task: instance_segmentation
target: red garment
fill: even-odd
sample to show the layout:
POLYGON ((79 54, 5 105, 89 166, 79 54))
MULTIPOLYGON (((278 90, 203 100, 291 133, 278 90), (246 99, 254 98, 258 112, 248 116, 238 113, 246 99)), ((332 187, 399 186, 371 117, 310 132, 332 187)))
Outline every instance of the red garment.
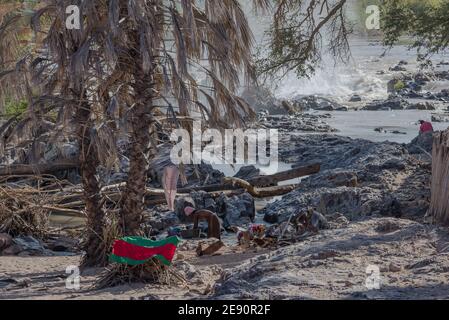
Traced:
POLYGON ((420 129, 420 133, 433 132, 434 130, 432 124, 429 122, 425 122, 421 125, 420 129))

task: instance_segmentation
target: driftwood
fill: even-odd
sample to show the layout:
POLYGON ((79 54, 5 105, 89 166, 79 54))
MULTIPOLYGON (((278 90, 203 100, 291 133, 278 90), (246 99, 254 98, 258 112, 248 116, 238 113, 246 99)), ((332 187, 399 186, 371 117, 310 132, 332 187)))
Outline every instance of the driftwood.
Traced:
MULTIPOLYGON (((193 187, 179 188, 177 191, 178 196, 183 196, 195 191, 204 191, 210 193, 213 197, 214 193, 218 195, 224 191, 228 195, 237 195, 242 193, 243 188, 255 197, 268 197, 282 195, 287 193, 295 189, 298 185, 281 186, 277 187, 276 184, 283 181, 290 180, 319 172, 321 167, 318 163, 310 166, 296 168, 271 175, 261 176, 244 181, 236 178, 225 178, 224 183, 200 186, 193 187), (272 186, 265 188, 254 189, 257 187, 262 187, 264 186, 272 186)), ((106 186, 101 189, 102 194, 107 196, 112 200, 117 200, 120 196, 120 190, 126 186, 126 182, 117 184, 106 186)), ((161 199, 156 198, 164 198, 165 194, 163 189, 151 188, 146 187, 146 196, 152 199, 154 204, 161 204, 166 203, 161 199)), ((70 196, 73 201, 81 199, 81 195, 83 191, 81 188, 74 188, 72 189, 63 191, 69 193, 78 193, 80 196, 70 196)))
MULTIPOLYGON (((16 165, 0 167, 0 175, 13 194, 20 201, 26 204, 26 210, 37 208, 70 216, 86 217, 82 210, 85 204, 82 198, 83 192, 82 188, 60 181, 53 177, 44 175, 53 172, 76 168, 78 163, 66 161, 52 164, 40 165, 16 165), (24 176, 28 179, 47 182, 45 188, 25 188, 12 182, 7 182, 12 177, 19 178, 24 176), (27 199, 34 194, 39 194, 47 199, 46 203, 37 205, 27 199)), ((276 186, 279 182, 293 179, 318 172, 320 168, 320 164, 292 169, 272 175, 262 176, 246 180, 235 178, 225 178, 221 184, 209 185, 178 189, 178 196, 187 196, 193 191, 206 191, 214 198, 218 197, 222 194, 229 196, 240 195, 246 191, 256 198, 263 198, 283 195, 296 189, 299 185, 292 185, 276 186), (271 187, 261 187, 267 185, 271 187)), ((121 183, 102 187, 101 193, 106 203, 113 204, 120 201, 125 183, 121 183)), ((164 189, 146 188, 145 197, 145 203, 149 205, 166 204, 164 189)))
POLYGON ((17 164, 2 166, 0 166, 0 176, 10 176, 14 175, 18 176, 22 175, 45 174, 51 174, 60 171, 68 170, 72 169, 76 169, 79 167, 79 163, 76 161, 62 161, 60 162, 44 164, 37 164, 33 165, 27 164, 17 164))
POLYGON ((434 221, 445 225, 449 225, 449 129, 444 132, 436 133, 433 140, 432 171, 431 200, 429 215, 433 217, 434 221))
POLYGON ((247 181, 237 178, 229 177, 224 179, 225 184, 230 184, 234 186, 238 186, 240 188, 245 190, 254 197, 259 198, 263 198, 276 196, 283 195, 292 191, 299 186, 297 185, 276 186, 265 188, 257 188, 247 181))
POLYGON ((223 247, 226 245, 220 240, 218 241, 213 243, 207 247, 208 248, 203 249, 202 243, 199 243, 196 250, 196 253, 198 257, 204 256, 208 256, 213 255, 223 247))
MULTIPOLYGON (((259 187, 274 186, 280 182, 294 179, 318 173, 320 170, 320 164, 313 164, 308 166, 303 167, 299 167, 281 172, 275 174, 269 175, 260 176, 246 180, 250 184, 255 187, 259 187)), ((178 189, 178 193, 189 193, 193 191, 199 191, 212 192, 217 191, 232 190, 240 188, 236 185, 228 184, 225 185, 221 184, 213 184, 211 185, 199 186, 195 187, 183 188, 178 189)))
POLYGON ((275 185, 280 182, 294 179, 314 174, 319 173, 321 168, 320 164, 313 164, 308 166, 303 167, 299 167, 289 170, 281 172, 271 175, 261 176, 247 180, 247 182, 254 186, 271 186, 275 185))

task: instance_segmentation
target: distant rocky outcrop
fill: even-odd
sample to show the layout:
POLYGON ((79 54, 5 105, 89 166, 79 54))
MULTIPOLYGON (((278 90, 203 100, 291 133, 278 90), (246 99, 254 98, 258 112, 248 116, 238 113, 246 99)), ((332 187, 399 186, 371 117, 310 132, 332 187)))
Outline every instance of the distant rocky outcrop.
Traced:
POLYGON ((400 144, 387 142, 378 143, 360 139, 353 139, 346 137, 326 135, 288 136, 289 142, 281 143, 280 160, 293 163, 293 167, 313 163, 321 163, 322 172, 304 179, 298 189, 286 195, 281 199, 269 204, 261 213, 266 221, 271 223, 286 221, 291 215, 304 208, 313 207, 322 214, 340 213, 351 219, 375 214, 414 217, 423 217, 428 208, 430 193, 429 183, 430 179, 430 165, 422 163, 410 155, 408 147, 400 144))

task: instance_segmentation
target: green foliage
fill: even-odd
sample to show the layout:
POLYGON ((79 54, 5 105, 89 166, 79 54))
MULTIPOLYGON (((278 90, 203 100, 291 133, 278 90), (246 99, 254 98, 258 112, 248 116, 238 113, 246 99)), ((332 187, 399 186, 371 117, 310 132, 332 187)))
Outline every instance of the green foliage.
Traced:
POLYGON ((402 80, 398 80, 395 84, 394 86, 394 90, 397 91, 399 91, 405 88, 405 84, 402 80))
POLYGON ((347 36, 351 31, 351 27, 346 21, 344 10, 347 0, 332 1, 328 0, 318 1, 292 0, 278 0, 274 2, 273 19, 269 29, 266 33, 267 42, 258 50, 256 57, 257 73, 261 80, 268 81, 275 80, 283 77, 290 72, 294 72, 300 77, 307 77, 314 73, 316 65, 321 61, 321 56, 325 48, 329 51, 338 59, 346 60, 348 55, 349 47, 347 36), (320 15, 320 19, 315 18, 320 15))
POLYGON ((5 107, 5 112, 4 116, 8 119, 14 117, 16 117, 21 118, 28 108, 28 102, 25 100, 18 101, 14 101, 8 100, 5 107))
POLYGON ((410 47, 422 50, 427 54, 439 52, 447 48, 449 44, 449 2, 438 0, 421 1, 413 0, 385 0, 382 9, 382 17, 383 22, 382 27, 385 34, 384 44, 390 46, 399 42, 403 36, 410 37, 413 41, 410 47))

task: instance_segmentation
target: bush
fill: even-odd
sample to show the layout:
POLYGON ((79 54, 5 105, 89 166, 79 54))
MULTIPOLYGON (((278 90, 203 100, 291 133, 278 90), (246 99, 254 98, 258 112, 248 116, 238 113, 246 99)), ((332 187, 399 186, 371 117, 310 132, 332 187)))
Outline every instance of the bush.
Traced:
POLYGON ((404 82, 400 80, 399 80, 395 83, 394 88, 394 90, 397 91, 399 91, 405 88, 406 86, 404 82))
POLYGON ((5 108, 5 112, 4 116, 8 119, 15 117, 21 118, 23 114, 24 114, 28 107, 28 103, 25 99, 20 101, 7 101, 5 108))

